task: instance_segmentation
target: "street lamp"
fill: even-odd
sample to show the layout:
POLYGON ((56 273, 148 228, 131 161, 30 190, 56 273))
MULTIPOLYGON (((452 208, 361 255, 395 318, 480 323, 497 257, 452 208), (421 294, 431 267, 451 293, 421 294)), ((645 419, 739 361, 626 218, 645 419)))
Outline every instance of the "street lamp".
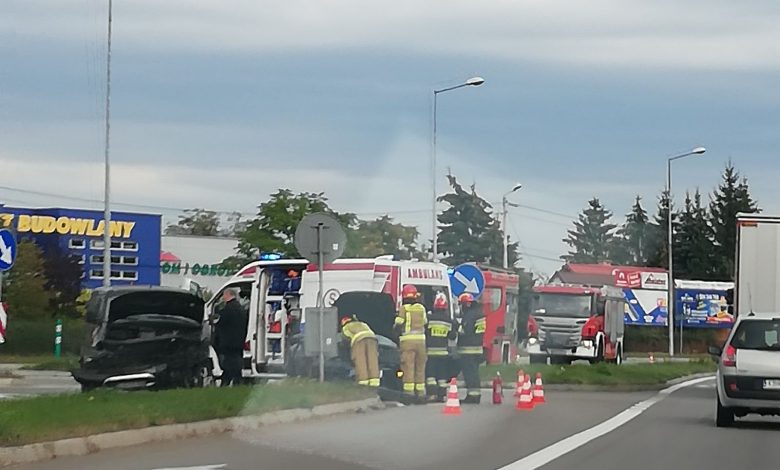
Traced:
POLYGON ((707 150, 703 147, 697 147, 687 152, 667 159, 667 181, 666 188, 668 204, 667 238, 668 248, 668 275, 667 294, 668 298, 667 307, 667 318, 669 339, 669 352, 670 356, 674 356, 674 325, 673 327, 674 319, 675 302, 674 293, 673 258, 673 220, 671 199, 672 179, 671 169, 673 161, 691 156, 704 154, 707 150))
POLYGON ((507 196, 517 191, 522 188, 522 184, 517 183, 512 189, 512 190, 506 193, 502 197, 502 220, 503 242, 503 268, 508 270, 508 229, 507 224, 508 206, 517 207, 519 205, 508 201, 507 196))
POLYGON ((436 151, 437 129, 437 98, 438 94, 469 86, 481 86, 486 81, 481 77, 473 77, 458 85, 433 91, 433 105, 432 144, 431 172, 432 184, 432 227, 433 231, 432 246, 433 261, 436 261, 438 255, 437 238, 438 240, 437 225, 437 209, 436 168, 436 151))

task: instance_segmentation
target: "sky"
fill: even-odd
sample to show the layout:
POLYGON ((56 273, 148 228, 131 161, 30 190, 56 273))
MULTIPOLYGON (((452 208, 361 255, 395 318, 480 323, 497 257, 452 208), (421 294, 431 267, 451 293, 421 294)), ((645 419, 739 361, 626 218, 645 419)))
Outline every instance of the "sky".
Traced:
MULTIPOLYGON (((522 206, 509 210, 509 234, 520 241, 524 267, 549 275, 559 267, 567 228, 591 197, 599 197, 619 223, 638 194, 651 213, 665 182, 666 158, 700 145, 708 148, 704 156, 675 161, 673 190, 679 201, 687 190, 711 193, 728 159, 746 176, 763 211, 780 213, 778 146, 780 139, 780 4, 767 0, 594 0, 583 2, 555 0, 301 1, 116 0, 113 11, 111 118, 112 196, 118 210, 151 211, 175 222, 178 208, 200 207, 249 213, 278 188, 326 193, 333 208, 369 218, 388 213, 399 221, 419 227, 423 239, 431 238, 431 140, 432 90, 456 85, 473 76, 483 76, 486 83, 438 95, 438 193, 445 192, 447 170, 495 204, 519 181, 524 187, 509 198, 522 206)), ((103 163, 107 0, 4 0, 0 12, 0 201, 10 205, 98 207, 103 193, 103 163)))

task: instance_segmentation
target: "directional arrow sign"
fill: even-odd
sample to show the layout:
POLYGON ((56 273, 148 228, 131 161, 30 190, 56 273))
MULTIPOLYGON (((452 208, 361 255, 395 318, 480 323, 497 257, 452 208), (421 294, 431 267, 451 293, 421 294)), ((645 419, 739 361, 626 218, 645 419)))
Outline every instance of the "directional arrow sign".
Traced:
POLYGON ((484 288, 484 277, 480 269, 476 266, 472 264, 461 264, 453 269, 450 279, 450 283, 453 295, 456 297, 464 293, 472 294, 476 299, 480 296, 484 288))
POLYGON ((16 245, 16 241, 12 233, 6 229, 0 229, 0 271, 7 271, 12 267, 16 257, 17 248, 16 245))

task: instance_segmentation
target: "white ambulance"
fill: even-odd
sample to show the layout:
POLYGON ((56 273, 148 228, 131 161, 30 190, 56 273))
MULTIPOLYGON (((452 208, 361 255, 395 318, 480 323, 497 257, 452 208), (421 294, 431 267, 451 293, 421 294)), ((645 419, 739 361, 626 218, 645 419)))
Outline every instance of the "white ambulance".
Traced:
MULTIPOLYGON (((222 303, 222 292, 229 287, 239 291, 239 300, 248 312, 248 331, 244 349, 244 377, 253 378, 283 376, 292 368, 288 357, 290 343, 300 339, 300 333, 305 325, 304 308, 317 306, 318 290, 318 267, 305 259, 285 259, 272 255, 245 266, 217 292, 206 305, 207 316, 216 322, 222 303)), ((444 264, 430 262, 393 260, 392 255, 374 258, 356 259, 341 259, 324 266, 324 303, 325 307, 338 306, 339 297, 348 292, 352 293, 349 310, 353 310, 359 292, 363 300, 371 297, 369 309, 382 309, 384 317, 397 310, 401 303, 400 293, 403 285, 414 284, 421 294, 421 301, 430 311, 435 296, 439 291, 451 298, 448 270, 444 264), (369 296, 368 293, 387 294, 369 296)), ((391 335, 385 327, 379 327, 380 344, 390 347, 391 335)), ((216 354, 212 351, 213 376, 220 377, 221 373, 216 354)), ((294 367, 300 373, 300 367, 294 367)))

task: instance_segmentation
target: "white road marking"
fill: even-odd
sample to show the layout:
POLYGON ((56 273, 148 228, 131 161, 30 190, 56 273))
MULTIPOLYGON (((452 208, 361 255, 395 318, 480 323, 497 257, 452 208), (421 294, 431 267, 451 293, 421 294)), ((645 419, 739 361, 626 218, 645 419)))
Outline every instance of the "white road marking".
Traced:
POLYGON ((225 468, 227 464, 213 464, 211 465, 198 466, 182 467, 175 467, 157 468, 153 470, 216 470, 225 468))
POLYGON ((519 460, 497 470, 534 470, 608 433, 632 420, 673 392, 686 387, 699 384, 713 379, 713 377, 704 377, 683 382, 664 389, 654 396, 636 404, 607 420, 593 427, 568 437, 519 460))

